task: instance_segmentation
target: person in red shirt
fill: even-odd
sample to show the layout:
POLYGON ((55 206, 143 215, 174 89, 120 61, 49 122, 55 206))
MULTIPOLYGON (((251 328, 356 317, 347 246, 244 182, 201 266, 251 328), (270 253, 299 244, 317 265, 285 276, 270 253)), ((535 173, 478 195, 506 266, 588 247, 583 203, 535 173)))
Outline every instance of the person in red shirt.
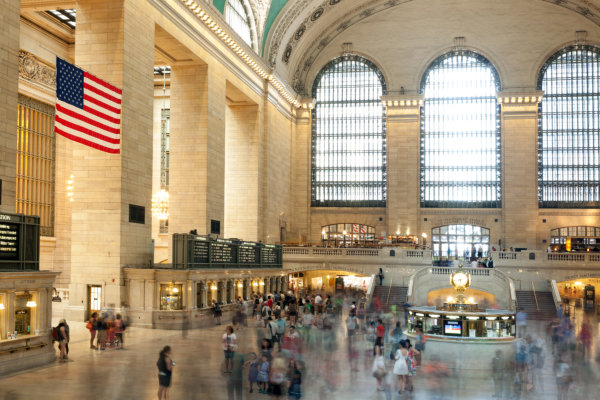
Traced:
POLYGON ((378 319, 378 325, 376 329, 376 338, 375 347, 379 346, 381 349, 383 354, 383 350, 385 331, 385 327, 384 327, 382 319, 378 319))
POLYGON ((272 309, 273 309, 273 300, 270 295, 269 297, 268 295, 267 305, 272 309))

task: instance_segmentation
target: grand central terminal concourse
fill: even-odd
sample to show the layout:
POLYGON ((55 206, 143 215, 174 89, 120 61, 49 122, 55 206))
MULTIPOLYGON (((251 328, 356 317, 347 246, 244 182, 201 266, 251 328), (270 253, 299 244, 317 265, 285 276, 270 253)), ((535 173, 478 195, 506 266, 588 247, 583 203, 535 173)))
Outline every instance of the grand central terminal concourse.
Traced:
POLYGON ((600 0, 0 0, 0 400, 52 399, 287 400, 375 400, 600 399, 600 0))

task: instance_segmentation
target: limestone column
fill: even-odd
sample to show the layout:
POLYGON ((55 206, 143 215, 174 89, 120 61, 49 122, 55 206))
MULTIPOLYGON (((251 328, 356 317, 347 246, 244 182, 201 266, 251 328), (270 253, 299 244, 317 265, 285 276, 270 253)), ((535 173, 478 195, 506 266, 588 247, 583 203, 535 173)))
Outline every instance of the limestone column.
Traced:
POLYGON ((222 66, 197 65, 173 65, 171 75, 171 85, 170 180, 169 186, 170 194, 170 202, 169 229, 170 233, 186 233, 196 228, 199 234, 207 234, 211 232, 211 220, 220 221, 222 234, 224 227, 224 181, 225 159, 225 79, 219 72, 222 66))
POLYGON ((313 107, 313 99, 304 99, 302 103, 307 104, 306 108, 299 108, 295 110, 295 123, 293 126, 294 135, 293 140, 294 151, 292 153, 292 201, 293 223, 288 240, 303 242, 310 241, 311 237, 310 233, 311 189, 311 111, 313 107))
POLYGON ((193 281, 191 280, 186 280, 186 284, 184 285, 186 292, 185 304, 184 309, 189 310, 196 308, 196 297, 194 292, 194 288, 195 286, 193 281))
POLYGON ((504 235, 502 242, 503 247, 535 249, 541 246, 536 243, 536 228, 538 212, 538 200, 537 183, 538 167, 537 163, 538 129, 538 104, 542 97, 542 92, 532 91, 530 92, 501 92, 498 96, 502 106, 502 183, 503 227, 504 235))
POLYGON ((422 96, 415 95, 411 96, 383 96, 382 101, 386 108, 387 149, 387 204, 386 209, 388 235, 412 233, 418 232, 418 213, 420 205, 420 179, 419 174, 420 140, 420 109, 423 103, 422 96))
POLYGON ((0 27, 0 136, 0 178, 1 182, 0 199, 0 212, 15 212, 16 168, 16 152, 17 142, 16 137, 18 94, 18 62, 20 35, 20 0, 0 0, 0 8, 2 12, 0 27))
POLYGON ((121 154, 109 154, 81 145, 72 145, 72 161, 75 191, 72 204, 72 221, 70 305, 64 314, 68 319, 82 320, 87 303, 87 284, 102 284, 103 304, 120 308, 122 300, 121 267, 149 265, 151 255, 151 207, 152 139, 154 38, 154 24, 145 0, 79 0, 77 4, 77 28, 75 32, 75 65, 122 89, 121 154), (130 223, 130 205, 144 207, 144 223, 130 223))

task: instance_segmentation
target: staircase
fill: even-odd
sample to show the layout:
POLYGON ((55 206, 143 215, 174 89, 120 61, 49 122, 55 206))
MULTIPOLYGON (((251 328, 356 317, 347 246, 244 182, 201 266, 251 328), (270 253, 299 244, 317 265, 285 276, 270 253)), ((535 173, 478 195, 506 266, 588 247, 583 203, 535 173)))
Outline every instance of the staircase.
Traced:
POLYGON ((407 287, 399 286, 376 286, 373 293, 373 298, 379 296, 382 302, 383 306, 384 312, 390 311, 391 305, 396 305, 397 311, 401 310, 401 306, 405 303, 408 289, 407 287))
POLYGON ((535 295, 537 299, 537 308, 533 291, 516 291, 517 303, 517 308, 523 308, 527 314, 527 318, 531 320, 543 320, 547 321, 556 318, 557 312, 551 292, 544 292, 536 291, 535 295))

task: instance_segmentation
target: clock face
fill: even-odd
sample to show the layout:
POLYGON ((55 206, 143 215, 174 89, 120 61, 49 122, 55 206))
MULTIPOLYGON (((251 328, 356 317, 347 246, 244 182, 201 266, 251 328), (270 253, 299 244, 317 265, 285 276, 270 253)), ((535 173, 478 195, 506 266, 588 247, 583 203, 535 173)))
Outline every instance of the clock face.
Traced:
POLYGON ((466 274, 462 273, 458 273, 453 276, 452 280, 454 284, 454 285, 463 287, 467 285, 468 281, 468 278, 466 274))

